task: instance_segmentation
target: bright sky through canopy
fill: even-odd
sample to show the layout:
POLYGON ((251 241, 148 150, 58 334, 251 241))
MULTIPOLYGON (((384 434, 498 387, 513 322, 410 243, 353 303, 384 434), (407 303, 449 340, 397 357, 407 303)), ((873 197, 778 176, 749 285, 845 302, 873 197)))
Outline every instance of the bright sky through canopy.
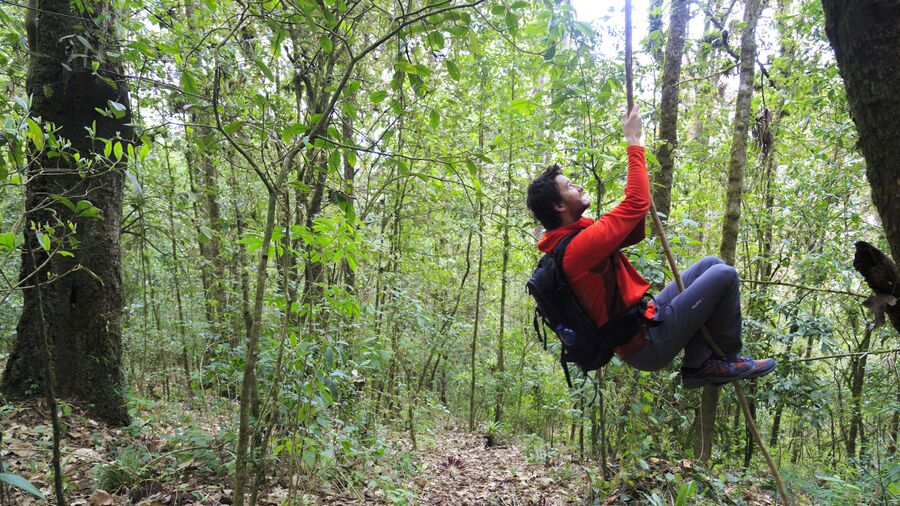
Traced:
MULTIPOLYGON (((575 9, 579 20, 590 22, 606 16, 610 16, 610 22, 624 24, 624 12, 625 0, 572 0, 571 3, 575 9)), ((640 40, 640 38, 646 35, 647 27, 647 18, 648 0, 634 0, 632 3, 632 18, 635 40, 640 40)))

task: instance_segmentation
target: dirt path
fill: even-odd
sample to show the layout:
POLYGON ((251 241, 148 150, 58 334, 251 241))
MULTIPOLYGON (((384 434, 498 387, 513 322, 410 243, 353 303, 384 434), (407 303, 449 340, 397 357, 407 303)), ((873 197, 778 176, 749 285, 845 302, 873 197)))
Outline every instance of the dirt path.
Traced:
POLYGON ((529 464, 520 447, 515 445, 486 448, 484 436, 460 432, 445 432, 436 440, 434 449, 420 454, 423 472, 415 481, 420 484, 419 499, 421 504, 436 505, 555 505, 574 503, 578 497, 577 491, 585 476, 578 465, 552 466, 529 464), (567 474, 575 474, 571 479, 562 478, 567 474))

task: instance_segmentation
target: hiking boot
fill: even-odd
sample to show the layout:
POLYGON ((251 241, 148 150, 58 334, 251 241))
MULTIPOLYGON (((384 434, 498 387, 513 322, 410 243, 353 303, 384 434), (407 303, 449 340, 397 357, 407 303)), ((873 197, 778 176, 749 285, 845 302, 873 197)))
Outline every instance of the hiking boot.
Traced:
POLYGON ((775 368, 777 364, 775 360, 770 358, 760 359, 752 359, 741 355, 737 355, 736 362, 752 363, 752 368, 738 379, 751 379, 763 376, 771 372, 775 368))
POLYGON ((694 370, 683 368, 681 370, 683 385, 686 388, 696 388, 708 384, 721 384, 737 380, 742 379, 753 372, 756 361, 749 360, 730 360, 717 356, 712 356, 704 362, 702 366, 694 370))

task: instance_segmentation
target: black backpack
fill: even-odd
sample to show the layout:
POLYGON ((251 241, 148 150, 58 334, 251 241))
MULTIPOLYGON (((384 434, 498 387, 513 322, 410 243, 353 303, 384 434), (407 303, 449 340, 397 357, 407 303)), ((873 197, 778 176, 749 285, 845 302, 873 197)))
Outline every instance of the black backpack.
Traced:
MULTIPOLYGON (((542 332, 541 321, 557 335, 561 344, 560 361, 566 375, 567 383, 571 386, 568 363, 575 363, 584 373, 601 368, 611 360, 615 348, 626 343, 639 332, 641 324, 655 326, 661 323, 642 316, 647 303, 643 302, 624 309, 599 328, 585 313, 569 288, 562 267, 562 261, 565 250, 578 231, 563 238, 552 251, 543 256, 526 284, 526 288, 537 303, 534 319, 534 327, 545 348, 547 344, 546 332, 542 332)), ((612 301, 622 305, 614 272, 612 301)), ((619 250, 611 255, 610 260, 614 270, 619 268, 619 250)))

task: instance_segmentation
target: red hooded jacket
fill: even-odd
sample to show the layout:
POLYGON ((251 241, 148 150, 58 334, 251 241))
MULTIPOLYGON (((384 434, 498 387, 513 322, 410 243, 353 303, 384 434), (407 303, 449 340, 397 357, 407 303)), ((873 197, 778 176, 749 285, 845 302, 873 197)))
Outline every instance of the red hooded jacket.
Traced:
MULTIPOLYGON (((649 182, 643 146, 629 146, 627 150, 628 156, 628 172, 624 199, 613 209, 596 220, 584 216, 571 225, 546 231, 537 244, 539 251, 546 253, 552 250, 560 240, 575 231, 581 230, 567 246, 563 258, 563 271, 572 290, 585 312, 599 327, 607 322, 611 312, 615 314, 639 301, 651 286, 633 267, 619 249, 638 243, 645 238, 645 218, 650 206, 649 182), (614 289, 613 280, 615 278, 625 307, 611 309, 607 307, 610 290, 614 289), (614 254, 618 256, 618 269, 611 261, 614 254)), ((637 337, 615 351, 621 355, 627 355, 644 345, 643 334, 639 333, 637 337)), ((651 317, 656 313, 652 303, 646 315, 651 317)))

